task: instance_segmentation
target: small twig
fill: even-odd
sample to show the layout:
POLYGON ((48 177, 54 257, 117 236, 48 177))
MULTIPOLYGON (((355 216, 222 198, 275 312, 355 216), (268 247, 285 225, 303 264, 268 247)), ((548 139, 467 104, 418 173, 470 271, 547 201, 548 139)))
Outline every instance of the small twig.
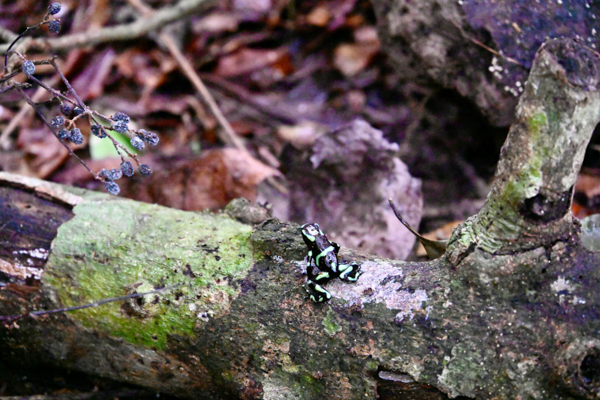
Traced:
POLYGON ((0 83, 3 83, 10 80, 17 75, 21 73, 21 71, 17 70, 5 75, 1 78, 0 79, 0 83))
MULTIPOLYGON (((195 14, 208 0, 181 0, 176 5, 169 7, 164 7, 147 18, 141 18, 132 23, 107 27, 95 30, 47 39, 46 38, 34 39, 30 45, 33 48, 39 50, 46 50, 50 49, 54 51, 63 50, 100 44, 108 42, 114 42, 135 39, 156 31, 168 24, 172 22, 178 21, 187 16, 195 14)), ((4 54, 7 50, 7 46, 4 45, 0 47, 0 54, 4 54)))
MULTIPOLYGON (((29 111, 29 105, 23 104, 17 114, 10 120, 8 124, 5 128, 0 135, 0 149, 6 150, 9 146, 8 137, 18 126, 22 119, 26 116, 29 111)), ((39 87, 32 97, 33 103, 40 101, 46 92, 43 85, 39 87)), ((49 87, 55 86, 58 82, 57 76, 53 76, 48 83, 43 84, 49 87)), ((14 71, 19 73, 22 71, 14 71)))
POLYGON ((496 50, 486 45, 477 39, 470 36, 465 32, 462 27, 455 22, 451 20, 451 22, 459 31, 463 37, 469 40, 473 43, 481 47, 491 53, 507 61, 524 67, 522 63, 512 58, 502 54, 496 50))
POLYGON ((19 83, 11 82, 9 85, 0 89, 0 94, 2 94, 10 91, 16 89, 14 88, 21 87, 27 89, 31 88, 31 85, 27 83, 17 84, 19 83))
POLYGON ((34 82, 41 87, 46 90, 54 96, 54 97, 58 97, 73 104, 75 104, 75 102, 69 98, 53 88, 42 81, 39 80, 32 75, 28 77, 28 79, 34 82))
POLYGON ((163 288, 141 293, 136 293, 110 298, 103 299, 95 302, 69 307, 55 309, 49 310, 31 311, 23 314, 10 316, 0 316, 0 321, 7 321, 11 323, 23 318, 30 316, 39 316, 72 311, 95 307, 108 303, 131 299, 153 294, 160 293, 174 288, 183 285, 183 281, 175 284, 166 286, 163 288))
POLYGON ((191 64, 179 49, 170 34, 163 30, 159 36, 160 40, 167 48, 171 54, 176 60, 184 73, 198 91, 209 106, 211 110, 223 128, 225 135, 223 139, 226 144, 232 145, 239 150, 247 153, 248 151, 239 137, 235 132, 221 111, 215 100, 198 75, 191 64))
POLYGON ((50 64, 53 66, 63 82, 69 91, 77 101, 78 105, 84 110, 87 108, 84 102, 83 101, 76 92, 64 75, 57 64, 54 58, 50 60, 50 64))

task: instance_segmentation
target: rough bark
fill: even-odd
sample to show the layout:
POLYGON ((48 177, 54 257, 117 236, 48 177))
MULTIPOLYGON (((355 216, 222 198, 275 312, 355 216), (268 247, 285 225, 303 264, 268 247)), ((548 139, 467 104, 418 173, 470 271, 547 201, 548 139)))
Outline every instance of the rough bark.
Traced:
MULTIPOLYGON (((478 34, 469 24, 460 2, 453 0, 422 0, 418 1, 396 0, 373 0, 372 2, 376 14, 379 36, 392 64, 404 79, 453 89, 473 102, 489 120, 495 126, 510 126, 517 97, 502 88, 508 84, 489 73, 488 69, 492 64, 493 54, 470 40, 470 35, 484 42, 485 35, 478 34)), ((508 85, 513 86, 514 81, 508 85)))
POLYGON ((600 11, 600 5, 595 2, 585 2, 570 0, 551 2, 512 0, 497 1, 493 0, 372 0, 377 19, 379 35, 390 59, 402 77, 411 81, 415 80, 453 89, 473 102, 493 125, 510 126, 514 113, 514 109, 532 64, 535 52, 547 37, 568 37, 579 40, 594 48, 600 46, 597 35, 597 16, 600 11))
MULTIPOLYGON (((253 228, 229 216, 184 212, 35 181, 14 182, 15 178, 2 173, 3 187, 60 200, 61 207, 72 208, 73 217, 60 225, 42 274, 41 299, 23 303, 24 294, 9 284, 1 290, 0 314, 16 314, 32 303, 37 308, 79 304, 176 283, 183 284, 170 293, 63 314, 18 320, 19 328, 0 328, 0 359, 50 362, 82 371, 134 383, 184 397, 205 398, 261 398, 346 399, 387 398, 441 399, 445 397, 547 399, 599 398, 600 392, 600 297, 600 257, 581 246, 578 223, 570 215, 571 191, 586 145, 600 117, 599 66, 598 54, 571 40, 549 41, 537 54, 531 75, 517 110, 517 118, 503 150, 495 184, 482 211, 455 231, 445 257, 426 263, 392 261, 342 250, 342 258, 360 262, 364 273, 355 285, 335 281, 327 285, 334 299, 323 305, 308 301, 302 288, 304 248, 296 225, 268 219, 253 228)), ((239 219, 254 209, 241 207, 230 213, 239 219)), ((247 220, 260 221, 253 213, 247 220)))

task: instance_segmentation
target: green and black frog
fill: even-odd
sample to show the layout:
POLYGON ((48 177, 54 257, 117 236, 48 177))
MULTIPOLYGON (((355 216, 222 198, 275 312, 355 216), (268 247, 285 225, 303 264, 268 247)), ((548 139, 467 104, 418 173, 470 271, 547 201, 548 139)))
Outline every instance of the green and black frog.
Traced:
POLYGON ((324 302, 331 299, 331 294, 322 286, 334 278, 339 278, 343 281, 350 282, 355 282, 361 274, 359 265, 355 262, 348 264, 341 264, 338 260, 338 254, 340 247, 337 243, 330 241, 323 232, 317 223, 306 224, 301 227, 302 237, 308 247, 307 272, 308 278, 307 291, 314 302, 324 302))

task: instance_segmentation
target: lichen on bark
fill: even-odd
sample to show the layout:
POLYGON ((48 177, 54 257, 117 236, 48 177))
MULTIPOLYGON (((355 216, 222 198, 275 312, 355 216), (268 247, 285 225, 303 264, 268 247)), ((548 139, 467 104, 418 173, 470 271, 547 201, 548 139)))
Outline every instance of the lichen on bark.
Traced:
POLYGON ((474 246, 491 253, 505 253, 520 249, 534 248, 573 234, 573 218, 569 210, 573 187, 582 163, 585 150, 600 116, 600 95, 597 90, 600 79, 597 53, 571 40, 558 39, 549 41, 542 46, 536 55, 535 62, 516 110, 515 120, 503 147, 493 186, 486 202, 481 211, 459 230, 452 240, 450 255, 455 262, 463 253, 474 246))

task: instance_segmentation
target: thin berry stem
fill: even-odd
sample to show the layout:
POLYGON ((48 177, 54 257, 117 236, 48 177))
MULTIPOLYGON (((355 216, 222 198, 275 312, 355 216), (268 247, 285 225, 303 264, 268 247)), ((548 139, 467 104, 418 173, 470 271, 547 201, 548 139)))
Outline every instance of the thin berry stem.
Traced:
POLYGON ((19 86, 17 89, 28 103, 35 111, 38 115, 64 147, 68 150, 69 154, 78 160, 90 173, 95 179, 96 176, 80 157, 76 155, 70 147, 64 143, 64 141, 60 139, 51 124, 47 121, 45 117, 41 112, 34 101, 22 90, 19 86))
POLYGON ((40 24, 31 27, 28 27, 21 33, 15 38, 8 48, 5 54, 4 67, 4 74, 8 73, 8 58, 12 52, 12 47, 23 37, 31 31, 38 28, 40 24))
POLYGON ((79 106, 84 110, 87 108, 85 104, 82 100, 78 95, 67 79, 64 75, 60 70, 60 69, 53 58, 50 62, 53 66, 70 92, 77 101, 79 106))
POLYGON ((0 77, 0 82, 3 83, 11 79, 15 76, 21 73, 21 71, 20 70, 16 70, 10 73, 11 74, 6 75, 1 78, 0 77))
POLYGON ((27 78, 31 80, 48 91, 53 95, 71 103, 72 104, 76 104, 73 100, 64 95, 57 90, 54 89, 50 87, 43 82, 36 78, 32 75, 27 78))
POLYGON ((16 84, 11 82, 9 85, 1 89, 0 90, 0 94, 2 94, 11 90, 15 89, 19 87, 28 89, 29 87, 30 89, 31 85, 26 83, 20 84, 16 84))

